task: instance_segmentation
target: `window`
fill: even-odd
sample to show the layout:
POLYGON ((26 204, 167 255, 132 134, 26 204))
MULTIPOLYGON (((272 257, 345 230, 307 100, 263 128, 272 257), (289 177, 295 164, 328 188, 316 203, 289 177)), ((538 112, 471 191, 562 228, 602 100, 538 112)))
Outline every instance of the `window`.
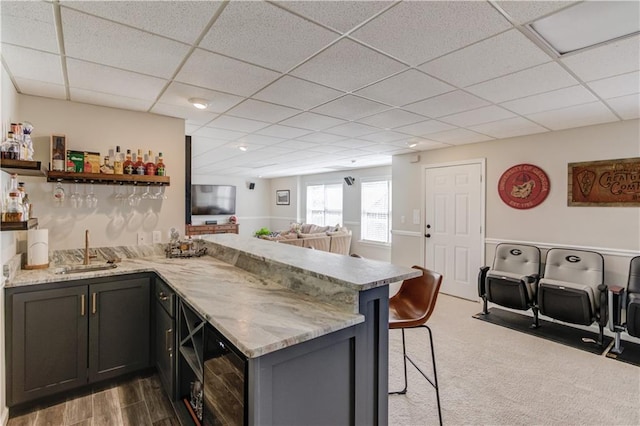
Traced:
POLYGON ((361 205, 362 209, 361 224, 361 240, 390 244, 391 239, 391 180, 361 182, 361 205))
POLYGON ((312 224, 323 226, 342 224, 342 204, 343 200, 342 191, 342 184, 312 185, 307 186, 307 201, 306 222, 312 224))

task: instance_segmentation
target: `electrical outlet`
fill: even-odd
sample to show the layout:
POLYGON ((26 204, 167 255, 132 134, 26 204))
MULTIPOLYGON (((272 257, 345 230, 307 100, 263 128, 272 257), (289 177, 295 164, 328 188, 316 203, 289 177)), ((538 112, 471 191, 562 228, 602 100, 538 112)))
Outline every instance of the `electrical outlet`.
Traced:
POLYGON ((138 245, 142 245, 147 244, 147 241, 145 233, 141 232, 138 232, 137 235, 137 243, 138 245))
POLYGON ((154 230, 152 236, 152 241, 154 244, 161 243, 161 231, 159 230, 154 230))

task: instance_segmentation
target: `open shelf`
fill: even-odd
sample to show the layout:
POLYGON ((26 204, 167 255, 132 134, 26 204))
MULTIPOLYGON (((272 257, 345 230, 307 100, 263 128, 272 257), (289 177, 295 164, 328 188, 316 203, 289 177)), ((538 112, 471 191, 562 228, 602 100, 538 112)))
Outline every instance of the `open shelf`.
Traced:
POLYGON ((42 170, 41 163, 40 161, 17 160, 9 159, 0 159, 0 168, 4 171, 8 173, 16 173, 20 175, 33 176, 44 176, 45 174, 44 170, 42 170))
POLYGON ((0 227, 0 231, 18 231, 32 229, 38 227, 38 222, 37 218, 32 218, 27 221, 15 222, 1 222, 0 227))
POLYGON ((105 184, 142 185, 151 185, 170 186, 170 176, 138 175, 124 175, 96 173, 80 173, 56 171, 47 171, 47 182, 54 182, 61 181, 83 183, 105 184))

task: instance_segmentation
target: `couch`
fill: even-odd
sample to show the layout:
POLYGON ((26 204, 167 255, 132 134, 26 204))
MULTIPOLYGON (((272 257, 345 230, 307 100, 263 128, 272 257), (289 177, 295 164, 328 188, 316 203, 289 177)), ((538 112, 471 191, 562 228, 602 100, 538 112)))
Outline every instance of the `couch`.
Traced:
POLYGON ((351 240, 351 231, 338 225, 321 227, 313 224, 292 224, 289 230, 275 232, 267 236, 261 236, 260 238, 305 248, 320 250, 349 256, 351 240))

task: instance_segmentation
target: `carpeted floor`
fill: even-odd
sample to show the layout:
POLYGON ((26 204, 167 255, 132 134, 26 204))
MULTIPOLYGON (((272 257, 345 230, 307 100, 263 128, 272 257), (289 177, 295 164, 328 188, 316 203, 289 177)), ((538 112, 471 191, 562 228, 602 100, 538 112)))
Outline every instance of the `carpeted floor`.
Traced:
MULTIPOLYGON (((640 425, 640 368, 553 342, 471 318, 480 308, 479 304, 441 294, 429 324, 434 334, 444 425, 640 425)), ((438 424, 435 391, 410 365, 408 395, 389 395, 389 425, 409 425, 438 424)), ((407 345, 409 353, 431 372, 427 331, 423 330, 407 330, 407 345)), ((390 389, 398 389, 402 382, 401 331, 390 331, 390 389)))

